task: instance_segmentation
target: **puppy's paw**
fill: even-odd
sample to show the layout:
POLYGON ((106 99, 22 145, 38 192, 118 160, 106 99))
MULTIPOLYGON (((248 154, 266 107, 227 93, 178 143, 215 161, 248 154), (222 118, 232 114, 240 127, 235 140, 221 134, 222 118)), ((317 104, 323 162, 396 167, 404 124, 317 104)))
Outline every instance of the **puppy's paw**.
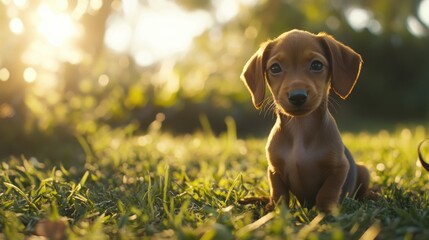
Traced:
POLYGON ((338 212, 339 210, 338 205, 335 203, 326 203, 320 204, 316 204, 316 208, 320 211, 326 214, 334 214, 338 212))

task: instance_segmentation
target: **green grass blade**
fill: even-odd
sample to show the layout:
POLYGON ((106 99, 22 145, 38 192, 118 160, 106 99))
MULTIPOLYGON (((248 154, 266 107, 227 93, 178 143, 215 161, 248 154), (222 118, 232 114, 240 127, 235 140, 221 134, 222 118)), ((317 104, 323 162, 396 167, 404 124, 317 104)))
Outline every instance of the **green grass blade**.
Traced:
POLYGON ((26 200, 30 207, 37 211, 39 211, 39 209, 30 199, 24 191, 23 191, 18 187, 11 183, 5 182, 4 181, 4 185, 8 188, 12 188, 13 189, 21 196, 26 200))

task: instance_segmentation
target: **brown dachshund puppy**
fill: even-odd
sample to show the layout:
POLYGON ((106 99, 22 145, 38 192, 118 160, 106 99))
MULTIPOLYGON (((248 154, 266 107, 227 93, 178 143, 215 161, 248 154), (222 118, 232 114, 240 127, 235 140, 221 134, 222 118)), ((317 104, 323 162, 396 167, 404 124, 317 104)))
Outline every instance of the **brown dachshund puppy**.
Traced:
POLYGON ((357 81, 362 63, 361 57, 350 48, 337 41, 332 37, 323 33, 316 35, 302 30, 294 30, 284 33, 275 39, 264 43, 245 65, 241 77, 251 94, 253 103, 256 108, 260 108, 265 98, 266 83, 272 95, 276 108, 277 120, 270 134, 266 148, 266 152, 269 164, 268 171, 270 186, 270 203, 267 207, 271 208, 282 198, 288 205, 291 192, 302 205, 308 207, 316 206, 319 210, 329 213, 336 207, 340 200, 347 195, 353 197, 362 198, 368 189, 369 181, 369 174, 366 168, 355 163, 348 150, 343 143, 335 121, 328 109, 328 95, 331 87, 342 99, 347 98, 357 81))

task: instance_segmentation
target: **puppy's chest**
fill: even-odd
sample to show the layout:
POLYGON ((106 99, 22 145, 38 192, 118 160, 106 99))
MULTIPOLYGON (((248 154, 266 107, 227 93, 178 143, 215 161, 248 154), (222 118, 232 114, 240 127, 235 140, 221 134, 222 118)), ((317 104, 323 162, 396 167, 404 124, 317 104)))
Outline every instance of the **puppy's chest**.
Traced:
POLYGON ((323 167, 324 164, 329 161, 329 150, 323 147, 306 144, 299 142, 288 142, 286 141, 281 144, 277 143, 269 143, 274 145, 269 147, 268 156, 271 165, 274 169, 276 171, 295 179, 300 179, 303 177, 311 176, 316 178, 321 176, 323 167))
POLYGON ((318 164, 320 158, 323 158, 322 154, 320 150, 307 147, 300 145, 294 145, 286 143, 285 144, 274 146, 271 149, 268 154, 272 165, 275 167, 282 167, 281 165, 289 169, 300 168, 311 168, 318 164))

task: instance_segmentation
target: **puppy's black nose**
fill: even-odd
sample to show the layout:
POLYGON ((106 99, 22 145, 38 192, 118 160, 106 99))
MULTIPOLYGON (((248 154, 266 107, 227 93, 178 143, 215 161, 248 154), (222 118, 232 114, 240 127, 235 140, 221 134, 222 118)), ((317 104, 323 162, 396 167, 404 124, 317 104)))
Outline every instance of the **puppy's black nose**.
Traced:
POLYGON ((307 91, 299 89, 300 90, 294 90, 290 92, 289 93, 288 98, 290 103, 296 106, 300 106, 304 104, 306 101, 308 96, 307 91))

